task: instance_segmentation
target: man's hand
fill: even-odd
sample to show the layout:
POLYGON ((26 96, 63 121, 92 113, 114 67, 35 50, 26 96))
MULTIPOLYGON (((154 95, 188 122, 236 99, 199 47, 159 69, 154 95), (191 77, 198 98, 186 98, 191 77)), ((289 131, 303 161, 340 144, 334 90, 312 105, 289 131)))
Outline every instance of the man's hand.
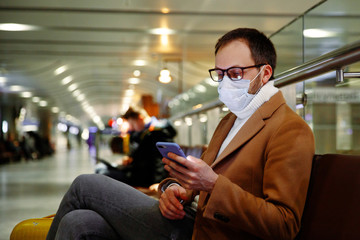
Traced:
POLYGON ((191 156, 184 158, 173 153, 168 153, 168 157, 185 166, 185 168, 174 162, 166 158, 161 159, 166 164, 165 168, 169 173, 170 176, 176 178, 181 184, 185 189, 204 191, 211 193, 212 190, 218 177, 218 176, 209 165, 208 165, 202 160, 198 158, 191 156))
POLYGON ((186 191, 183 187, 176 185, 174 185, 169 187, 164 191, 160 197, 159 202, 159 207, 162 214, 165 217, 172 220, 176 220, 183 219, 185 215, 185 211, 183 210, 183 206, 180 202, 180 200, 187 200, 186 191))

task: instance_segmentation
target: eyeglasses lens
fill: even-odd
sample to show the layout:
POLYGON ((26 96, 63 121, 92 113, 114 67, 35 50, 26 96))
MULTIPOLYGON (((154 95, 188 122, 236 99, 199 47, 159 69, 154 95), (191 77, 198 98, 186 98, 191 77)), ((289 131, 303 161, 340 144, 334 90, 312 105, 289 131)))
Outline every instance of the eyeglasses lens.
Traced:
POLYGON ((231 78, 233 80, 241 80, 243 76, 243 72, 241 68, 232 68, 227 71, 227 72, 229 76, 229 78, 231 78))

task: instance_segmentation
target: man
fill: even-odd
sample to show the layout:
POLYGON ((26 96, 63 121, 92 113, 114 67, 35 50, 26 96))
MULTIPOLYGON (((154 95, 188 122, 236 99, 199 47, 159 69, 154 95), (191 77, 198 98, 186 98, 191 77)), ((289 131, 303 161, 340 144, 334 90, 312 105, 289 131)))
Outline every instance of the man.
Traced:
POLYGON ((144 109, 136 107, 130 107, 122 117, 129 123, 131 132, 130 139, 130 153, 122 159, 122 165, 117 168, 108 165, 107 169, 101 171, 101 173, 113 178, 134 186, 148 187, 153 184, 161 181, 167 176, 166 172, 161 161, 162 157, 156 147, 156 142, 167 142, 172 141, 174 136, 176 135, 176 131, 167 119, 163 119, 159 120, 155 117, 150 117, 144 109))
MULTIPOLYGON (((53 239, 57 230, 59 236, 71 236, 65 234, 72 224, 76 224, 73 236, 90 235, 89 225, 96 221, 96 230, 103 238, 114 239, 210 239, 293 239, 298 232, 306 197, 314 148, 313 134, 307 124, 287 106, 281 92, 268 81, 272 78, 276 60, 275 50, 270 40, 257 30, 244 28, 232 30, 219 39, 215 51, 215 68, 209 70, 213 80, 220 82, 218 89, 220 99, 232 111, 221 120, 210 142, 207 150, 200 159, 190 156, 185 158, 169 153, 169 157, 184 165, 185 168, 164 157, 165 168, 173 178, 164 180, 159 187, 162 192, 159 203, 135 192, 120 184, 116 185, 107 180, 111 191, 97 190, 94 194, 109 194, 108 192, 118 191, 117 201, 107 200, 112 209, 118 212, 110 214, 108 209, 99 207, 97 201, 86 200, 86 190, 76 186, 85 186, 97 182, 89 176, 83 176, 77 179, 64 198, 50 231, 48 239, 53 239), (90 206, 91 211, 82 214, 84 206, 90 206), (69 208, 69 202, 74 206, 69 208)), ((91 191, 98 189, 92 186, 91 191)))

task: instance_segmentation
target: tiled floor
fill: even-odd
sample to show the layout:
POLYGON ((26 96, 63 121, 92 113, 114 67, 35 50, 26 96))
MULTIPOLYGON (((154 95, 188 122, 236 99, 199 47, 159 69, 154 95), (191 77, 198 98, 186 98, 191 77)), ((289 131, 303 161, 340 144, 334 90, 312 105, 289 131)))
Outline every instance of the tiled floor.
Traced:
POLYGON ((94 164, 86 147, 82 149, 73 149, 69 151, 65 150, 59 151, 51 157, 36 161, 16 163, 4 165, 0 165, 0 240, 8 240, 13 227, 22 220, 46 216, 55 213, 62 197, 68 188, 74 178, 80 174, 94 172, 94 164))

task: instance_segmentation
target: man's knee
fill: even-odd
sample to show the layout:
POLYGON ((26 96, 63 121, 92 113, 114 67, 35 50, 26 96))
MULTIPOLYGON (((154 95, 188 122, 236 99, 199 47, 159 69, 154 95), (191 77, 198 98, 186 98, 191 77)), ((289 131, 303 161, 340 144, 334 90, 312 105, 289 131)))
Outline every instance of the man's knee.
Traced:
POLYGON ((103 175, 95 174, 83 174, 76 177, 73 182, 73 185, 90 186, 94 183, 101 181, 101 180, 104 176, 103 175))

